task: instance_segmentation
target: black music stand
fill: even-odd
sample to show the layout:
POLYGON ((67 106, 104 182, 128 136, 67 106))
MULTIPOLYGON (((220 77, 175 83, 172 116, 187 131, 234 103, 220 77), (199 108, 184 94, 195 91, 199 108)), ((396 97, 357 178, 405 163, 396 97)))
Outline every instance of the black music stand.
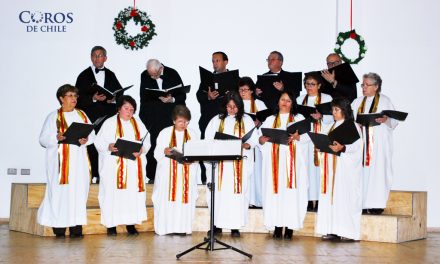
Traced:
POLYGON ((231 249, 252 259, 252 254, 243 251, 227 244, 215 238, 214 233, 214 212, 215 186, 215 169, 216 165, 219 161, 230 160, 238 160, 242 159, 242 155, 224 155, 218 156, 183 156, 182 160, 186 162, 199 161, 209 161, 212 167, 211 182, 208 187, 211 191, 211 200, 210 223, 210 228, 209 237, 205 237, 203 242, 200 243, 176 255, 177 260, 182 256, 196 249, 199 249, 207 251, 222 250, 227 249, 231 249), (214 248, 215 242, 223 246, 222 248, 214 248), (206 247, 202 246, 206 245, 206 247))

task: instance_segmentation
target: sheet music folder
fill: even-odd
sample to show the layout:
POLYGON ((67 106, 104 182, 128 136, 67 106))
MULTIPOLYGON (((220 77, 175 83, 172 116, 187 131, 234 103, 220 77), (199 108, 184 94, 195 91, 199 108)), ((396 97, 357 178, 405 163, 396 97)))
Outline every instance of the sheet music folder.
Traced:
POLYGON ((68 128, 63 135, 65 138, 64 140, 57 142, 60 144, 71 144, 75 145, 80 146, 79 139, 83 138, 87 138, 89 134, 93 131, 94 128, 98 125, 104 120, 106 116, 105 116, 98 118, 93 124, 89 124, 73 122, 72 123, 68 128))
POLYGON ((132 153, 140 151, 143 145, 142 142, 138 142, 125 140, 120 138, 118 138, 114 146, 119 150, 116 152, 112 152, 111 155, 123 157, 132 160, 136 160, 136 156, 135 158, 132 153))
POLYGON ((210 161, 233 160, 238 160, 242 159, 242 150, 241 146, 242 144, 241 140, 217 140, 213 139, 209 140, 205 139, 206 140, 192 140, 184 143, 183 149, 183 153, 176 151, 178 150, 172 151, 176 154, 168 156, 168 157, 176 160, 181 163, 185 162, 202 161, 210 161))

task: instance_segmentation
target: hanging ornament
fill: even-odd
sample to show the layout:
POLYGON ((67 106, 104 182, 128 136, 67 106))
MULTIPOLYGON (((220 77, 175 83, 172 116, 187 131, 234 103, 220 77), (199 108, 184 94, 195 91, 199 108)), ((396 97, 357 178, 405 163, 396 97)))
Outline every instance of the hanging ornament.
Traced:
POLYGON ((352 0, 350 0, 350 31, 344 32, 340 32, 338 35, 334 51, 340 56, 343 61, 352 64, 356 64, 360 62, 365 56, 365 54, 367 50, 367 48, 365 44, 364 38, 358 34, 356 32, 352 27, 352 0), (358 53, 358 57, 356 58, 348 58, 342 51, 342 47, 347 39, 352 39, 356 41, 359 47, 358 53))
POLYGON ((152 38, 156 35, 155 30, 155 25, 149 18, 146 12, 140 11, 134 7, 129 7, 119 12, 118 16, 115 18, 113 26, 115 40, 117 44, 122 45, 127 49, 135 50, 141 49, 147 46, 152 38), (139 29, 139 33, 135 35, 129 35, 126 29, 126 25, 131 19, 139 29))

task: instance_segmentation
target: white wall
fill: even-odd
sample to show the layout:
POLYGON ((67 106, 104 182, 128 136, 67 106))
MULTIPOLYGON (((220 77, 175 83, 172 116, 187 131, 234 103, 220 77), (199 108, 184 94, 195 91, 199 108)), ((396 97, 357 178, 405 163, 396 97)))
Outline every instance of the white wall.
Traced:
MULTIPOLYGON (((89 52, 93 45, 103 45, 108 51, 107 67, 114 71, 123 85, 136 85, 128 93, 138 99, 140 76, 148 59, 155 57, 179 71, 185 83, 193 85, 193 90, 186 100, 194 116, 191 126, 197 128, 199 108, 195 95, 199 80, 198 65, 211 69, 211 53, 220 49, 229 55, 229 69, 240 69, 241 76, 248 75, 253 77, 267 70, 265 59, 271 50, 280 50, 285 56, 284 69, 292 71, 305 71, 322 69, 325 65, 325 56, 333 50, 337 30, 346 32, 349 28, 348 11, 348 1, 339 0, 338 5, 335 0, 295 1, 239 1, 225 0, 220 2, 188 0, 152 1, 137 1, 137 7, 149 13, 156 26, 157 35, 148 47, 138 51, 128 51, 115 43, 111 27, 118 11, 132 4, 130 1, 84 1, 33 1, 6 2, 0 12, 0 33, 2 37, 0 44, 0 81, 3 93, 1 108, 4 117, 0 137, 3 143, 0 158, 0 218, 9 218, 10 182, 44 182, 44 150, 38 143, 38 137, 44 119, 48 113, 59 106, 55 98, 55 90, 64 83, 74 83, 78 74, 90 64, 89 52), (18 20, 18 15, 22 10, 49 12, 73 12, 74 22, 67 25, 67 33, 27 33, 25 25, 18 20), (7 168, 31 168, 31 176, 6 175, 7 168), (339 13, 339 20, 335 17, 337 6, 339 13)), ((440 8, 438 1, 357 0, 353 9, 354 27, 365 39, 368 49, 366 58, 358 65, 353 66, 359 77, 364 73, 371 71, 379 73, 384 81, 383 92, 391 97, 396 108, 410 113, 408 119, 395 130, 395 176, 393 190, 428 190, 428 227, 440 227, 440 210, 432 201, 440 199, 439 189, 440 181, 436 174, 436 154, 439 144, 431 141, 431 130, 437 128, 434 119, 436 100, 439 96, 436 83, 434 63, 440 61, 436 48, 440 47, 440 37, 433 34, 432 28, 440 24, 436 11, 440 8)))

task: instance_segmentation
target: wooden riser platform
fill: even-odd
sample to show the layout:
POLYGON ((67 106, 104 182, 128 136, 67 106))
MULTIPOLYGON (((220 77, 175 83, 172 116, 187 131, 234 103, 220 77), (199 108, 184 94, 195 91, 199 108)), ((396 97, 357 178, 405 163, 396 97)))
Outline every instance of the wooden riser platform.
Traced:
MULTIPOLYGON (((367 215, 362 215, 361 232, 361 240, 372 241, 398 243, 427 237, 426 218, 427 192, 392 191, 384 214, 379 216, 367 215)), ((40 226, 36 221, 37 210, 43 199, 45 190, 45 184, 14 184, 12 186, 11 212, 9 225, 10 230, 23 232, 43 236, 53 236, 52 228, 40 226)), ((106 234, 106 228, 100 224, 100 212, 98 200, 98 185, 91 185, 87 204, 88 218, 88 225, 83 226, 83 234, 106 234)), ((199 186, 199 197, 197 201, 196 215, 193 224, 193 231, 207 231, 209 227, 209 212, 206 202, 206 186, 199 186)), ((268 233, 263 224, 263 209, 248 209, 249 219, 247 226, 240 231, 245 232, 268 233)), ((154 231, 153 220, 154 214, 151 199, 153 185, 147 185, 147 195, 146 206, 148 213, 148 220, 137 227, 140 232, 154 231)), ((314 227, 316 214, 308 212, 304 221, 304 228, 295 233, 295 235, 312 236, 318 236, 314 232, 314 227)), ((125 232, 124 226, 118 226, 118 232, 125 232)))

